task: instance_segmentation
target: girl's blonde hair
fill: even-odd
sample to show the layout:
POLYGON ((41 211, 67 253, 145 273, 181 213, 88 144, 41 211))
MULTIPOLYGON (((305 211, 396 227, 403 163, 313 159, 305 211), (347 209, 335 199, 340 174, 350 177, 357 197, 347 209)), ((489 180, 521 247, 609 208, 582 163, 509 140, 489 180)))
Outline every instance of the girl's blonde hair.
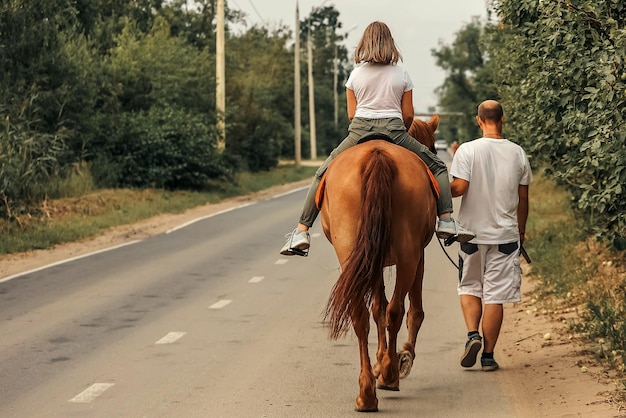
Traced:
POLYGON ((383 22, 376 21, 369 24, 366 28, 354 52, 354 59, 357 64, 364 62, 375 64, 396 64, 402 57, 391 34, 389 27, 383 22))

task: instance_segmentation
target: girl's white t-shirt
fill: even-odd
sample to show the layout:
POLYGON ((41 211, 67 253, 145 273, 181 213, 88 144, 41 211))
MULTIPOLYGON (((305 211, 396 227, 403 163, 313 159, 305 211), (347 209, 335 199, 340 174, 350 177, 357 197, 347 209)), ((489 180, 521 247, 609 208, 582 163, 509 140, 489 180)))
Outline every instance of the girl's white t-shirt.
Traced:
POLYGON ((528 159, 523 149, 518 145, 506 139, 497 139, 482 137, 460 145, 455 154, 449 171, 453 177, 463 179, 469 182, 469 188, 462 198, 458 218, 458 222, 477 235, 471 242, 478 244, 500 244, 518 241, 519 237, 517 218, 517 209, 519 201, 518 185, 529 185, 532 180, 532 173, 528 159))
POLYGON ((355 117, 371 119, 396 118, 402 119, 401 98, 404 93, 413 89, 414 85, 407 71, 402 67, 396 64, 377 64, 363 63, 354 68, 346 82, 345 87, 354 91, 357 103, 355 117))

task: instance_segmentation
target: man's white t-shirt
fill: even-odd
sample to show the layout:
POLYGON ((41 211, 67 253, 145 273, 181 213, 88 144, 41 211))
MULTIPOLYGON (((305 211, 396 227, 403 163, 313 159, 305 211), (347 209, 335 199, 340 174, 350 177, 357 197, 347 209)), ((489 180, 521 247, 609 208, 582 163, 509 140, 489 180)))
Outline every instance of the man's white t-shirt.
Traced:
POLYGON ((468 229, 474 232, 477 236, 470 242, 478 244, 497 244, 514 242, 519 239, 517 216, 517 209, 519 201, 518 185, 529 185, 532 180, 532 174, 527 156, 520 146, 506 139, 495 139, 482 137, 460 145, 453 158, 450 173, 453 177, 463 179, 469 182, 469 188, 462 198, 458 221, 468 229))
POLYGON ((402 119, 401 99, 404 92, 413 90, 414 85, 407 71, 402 67, 396 64, 387 65, 363 63, 354 68, 346 82, 345 87, 354 91, 357 103, 355 117, 370 119, 397 118, 402 119))

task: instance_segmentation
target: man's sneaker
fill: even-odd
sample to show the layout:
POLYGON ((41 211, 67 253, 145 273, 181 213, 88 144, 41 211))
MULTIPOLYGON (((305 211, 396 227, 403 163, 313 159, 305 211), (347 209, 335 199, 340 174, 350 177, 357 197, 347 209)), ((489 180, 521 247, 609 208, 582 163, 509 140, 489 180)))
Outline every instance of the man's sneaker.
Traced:
POLYGON ((498 363, 492 358, 481 358, 481 361, 482 371, 494 371, 498 369, 499 367, 498 363))
POLYGON ((308 252, 305 250, 308 250, 310 246, 310 234, 306 231, 300 231, 297 227, 294 231, 286 235, 287 240, 280 252, 280 254, 288 256, 297 255, 306 256, 308 252))
POLYGON ((466 368, 474 366, 476 362, 478 352, 479 352, 482 346, 482 338, 477 334, 470 337, 466 343, 465 350, 461 359, 461 366, 466 368))
POLYGON ((436 232, 437 237, 441 239, 447 239, 451 237, 456 237, 456 239, 459 243, 463 243, 467 242, 471 240, 475 237, 474 233, 468 230, 457 222, 456 220, 452 219, 452 221, 444 221, 438 220, 436 232))

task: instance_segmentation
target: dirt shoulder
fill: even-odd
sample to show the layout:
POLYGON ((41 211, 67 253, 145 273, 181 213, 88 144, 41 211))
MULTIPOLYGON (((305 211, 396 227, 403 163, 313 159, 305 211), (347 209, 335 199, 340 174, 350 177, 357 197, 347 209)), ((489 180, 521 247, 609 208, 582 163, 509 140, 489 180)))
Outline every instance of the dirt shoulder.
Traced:
POLYGON ((614 398, 617 382, 611 379, 591 354, 589 348, 570 332, 566 321, 575 314, 567 309, 544 310, 533 298, 534 280, 526 278, 522 288, 523 293, 522 302, 506 307, 503 326, 496 350, 496 356, 502 359, 502 368, 498 373, 498 378, 513 398, 518 418, 549 417, 626 417, 626 409, 614 398))
MULTIPOLYGON (((568 332, 563 312, 544 312, 533 299, 533 280, 526 280, 523 286, 523 302, 505 307, 505 320, 496 352, 502 367, 496 374, 498 380, 512 396, 518 418, 549 417, 626 417, 626 411, 612 397, 616 385, 575 337, 568 332)), ((309 184, 310 180, 304 180, 300 182, 278 186, 251 195, 229 199, 217 204, 211 204, 198 207, 181 214, 160 215, 131 225, 116 227, 93 239, 61 245, 49 250, 28 252, 14 255, 0 256, 0 280, 6 277, 39 268, 57 262, 159 234, 192 220, 209 215, 244 204, 269 198, 309 184)))

